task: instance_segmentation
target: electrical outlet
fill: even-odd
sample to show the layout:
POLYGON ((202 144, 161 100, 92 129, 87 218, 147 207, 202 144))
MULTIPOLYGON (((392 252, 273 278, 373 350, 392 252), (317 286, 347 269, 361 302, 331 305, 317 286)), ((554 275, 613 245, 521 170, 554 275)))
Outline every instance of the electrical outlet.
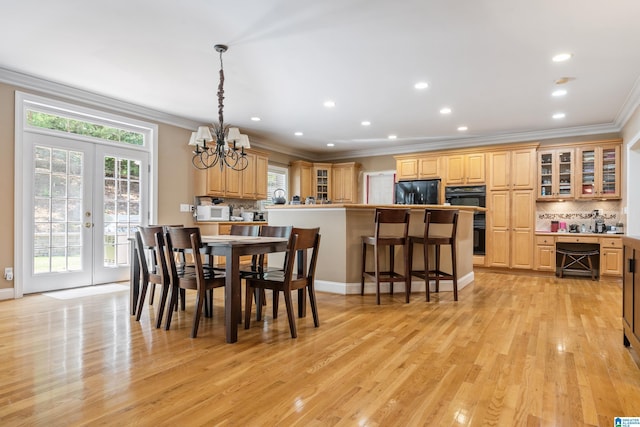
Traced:
POLYGON ((4 278, 8 281, 12 281, 13 279, 13 268, 11 267, 6 267, 4 273, 4 278))
POLYGON ((188 204, 180 204, 180 212, 191 212, 191 206, 188 204))

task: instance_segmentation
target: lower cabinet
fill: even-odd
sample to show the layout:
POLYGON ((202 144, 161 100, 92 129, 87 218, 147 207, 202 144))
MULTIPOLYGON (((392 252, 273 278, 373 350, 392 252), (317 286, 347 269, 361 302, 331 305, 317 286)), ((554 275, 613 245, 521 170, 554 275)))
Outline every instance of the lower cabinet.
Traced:
POLYGON ((533 217, 534 207, 533 190, 519 190, 515 191, 492 191, 489 200, 489 209, 491 213, 488 217, 487 225, 488 235, 488 249, 489 259, 488 266, 525 269, 530 269, 534 267, 533 245, 534 233, 532 225, 534 221, 533 217))
POLYGON ((536 254, 535 266, 536 270, 543 271, 555 271, 556 265, 555 240, 553 237, 547 236, 536 236, 536 247, 535 256, 536 254))
POLYGON ((624 257, 623 270, 623 299, 622 303, 623 307, 623 342, 625 346, 633 346, 637 352, 640 352, 640 272, 640 242, 640 238, 625 237, 623 240, 624 249, 623 250, 624 257))

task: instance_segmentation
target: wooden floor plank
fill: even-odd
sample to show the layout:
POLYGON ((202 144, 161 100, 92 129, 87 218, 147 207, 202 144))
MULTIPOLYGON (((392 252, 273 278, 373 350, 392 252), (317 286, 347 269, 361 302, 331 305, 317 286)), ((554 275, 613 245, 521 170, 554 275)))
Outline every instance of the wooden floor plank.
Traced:
POLYGON ((187 312, 177 312, 170 331, 154 328, 157 303, 145 307, 140 323, 128 315, 127 291, 60 301, 40 294, 0 303, 0 425, 131 425, 214 425, 457 425, 612 425, 615 416, 640 416, 640 357, 622 346, 621 283, 615 280, 589 280, 478 271, 474 283, 462 290, 456 303, 449 293, 433 294, 430 304, 417 292, 406 305, 403 294, 385 295, 384 304, 375 305, 375 296, 317 294, 321 326, 314 329, 312 317, 298 319, 298 339, 291 340, 283 304, 278 319, 273 319, 268 306, 264 321, 252 321, 250 330, 239 329, 239 343, 225 344, 222 291, 216 292, 214 317, 203 319, 197 339, 189 339, 194 295, 189 296, 187 312))

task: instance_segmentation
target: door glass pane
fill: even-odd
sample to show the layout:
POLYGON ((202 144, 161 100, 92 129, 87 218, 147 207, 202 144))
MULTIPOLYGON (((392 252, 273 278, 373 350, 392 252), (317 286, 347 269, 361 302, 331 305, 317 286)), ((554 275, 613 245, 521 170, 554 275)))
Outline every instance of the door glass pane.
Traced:
POLYGON ((140 178, 139 173, 140 161, 114 157, 105 157, 104 162, 105 175, 103 179, 104 217, 104 267, 117 267, 129 265, 129 238, 133 237, 135 227, 141 224, 140 213, 140 178))
POLYGON ((81 250, 83 242, 81 237, 82 185, 83 153, 63 149, 34 146, 34 206, 32 243, 33 247, 33 274, 59 272, 78 271, 81 267, 81 250))

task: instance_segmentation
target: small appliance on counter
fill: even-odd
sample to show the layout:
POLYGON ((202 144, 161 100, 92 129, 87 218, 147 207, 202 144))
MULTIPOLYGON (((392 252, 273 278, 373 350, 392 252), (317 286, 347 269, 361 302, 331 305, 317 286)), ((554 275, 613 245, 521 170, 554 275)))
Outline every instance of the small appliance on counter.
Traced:
POLYGON ((580 232, 578 224, 570 224, 569 227, 569 232, 572 233, 576 233, 580 232))
POLYGON ((264 212, 254 212, 254 221, 264 221, 266 220, 264 212))
POLYGON ((230 207, 226 205, 197 205, 196 208, 196 221, 229 221, 230 217, 230 207))

